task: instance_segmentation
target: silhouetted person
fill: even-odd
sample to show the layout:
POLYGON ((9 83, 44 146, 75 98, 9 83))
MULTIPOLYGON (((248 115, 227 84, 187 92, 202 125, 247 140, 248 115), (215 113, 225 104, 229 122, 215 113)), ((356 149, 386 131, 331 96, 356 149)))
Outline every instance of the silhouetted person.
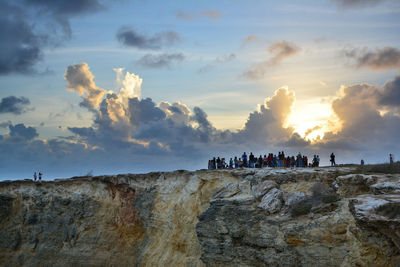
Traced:
POLYGON ((218 157, 216 161, 217 165, 217 169, 221 169, 222 165, 221 164, 221 159, 218 157))
POLYGON ((335 162, 335 156, 333 152, 332 152, 330 156, 330 158, 331 166, 335 166, 336 165, 335 162))
POLYGON ((253 168, 254 168, 255 158, 253 154, 252 153, 251 151, 249 158, 249 162, 250 166, 248 167, 253 168))
POLYGON ((365 164, 363 159, 361 159, 361 166, 365 166, 363 165, 365 164))
POLYGON ((390 163, 391 164, 393 164, 393 155, 391 154, 389 155, 390 163))
POLYGON ((247 167, 247 156, 245 151, 242 156, 243 166, 243 167, 247 167))
POLYGON ((43 180, 42 179, 42 174, 43 173, 39 172, 38 177, 39 177, 39 181, 43 180))
POLYGON ((37 175, 35 171, 34 174, 34 181, 37 181, 37 175))
POLYGON ((234 167, 237 168, 239 167, 239 162, 236 156, 235 155, 234 162, 234 167))

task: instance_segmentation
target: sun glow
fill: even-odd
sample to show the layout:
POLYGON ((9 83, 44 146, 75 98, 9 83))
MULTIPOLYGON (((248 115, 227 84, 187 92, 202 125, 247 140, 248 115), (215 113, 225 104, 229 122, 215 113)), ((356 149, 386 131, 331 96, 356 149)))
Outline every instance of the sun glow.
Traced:
POLYGON ((331 103, 322 103, 319 101, 297 101, 288 119, 287 124, 289 127, 293 127, 294 129, 299 135, 307 140, 316 141, 323 138, 326 132, 337 132, 340 128, 340 124, 338 120, 331 107, 331 103))

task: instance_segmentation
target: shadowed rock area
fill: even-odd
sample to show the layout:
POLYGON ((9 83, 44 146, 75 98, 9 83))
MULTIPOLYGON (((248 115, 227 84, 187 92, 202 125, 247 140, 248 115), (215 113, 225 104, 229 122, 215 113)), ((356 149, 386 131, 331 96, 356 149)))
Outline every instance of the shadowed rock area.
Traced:
POLYGON ((136 175, 129 174, 113 176, 83 177, 38 182, 26 181, 5 181, 0 183, 0 265, 7 266, 251 266, 400 266, 400 174, 355 174, 353 168, 336 168, 296 169, 254 169, 209 171, 203 170, 194 172, 182 171, 136 175))

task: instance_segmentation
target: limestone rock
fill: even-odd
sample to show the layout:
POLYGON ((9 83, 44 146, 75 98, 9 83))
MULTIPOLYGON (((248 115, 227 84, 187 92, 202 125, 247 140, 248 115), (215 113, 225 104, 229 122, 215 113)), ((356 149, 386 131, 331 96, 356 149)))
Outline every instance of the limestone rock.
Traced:
POLYGON ((268 193, 264 195, 261 201, 257 206, 265 210, 270 213, 274 213, 278 212, 281 208, 282 207, 283 193, 282 191, 276 188, 272 188, 268 193))
POLYGON ((229 183, 218 191, 217 191, 213 197, 214 198, 226 198, 231 197, 237 194, 241 191, 239 187, 239 184, 235 183, 229 183))
POLYGON ((372 184, 376 183, 377 179, 378 178, 374 175, 358 174, 347 174, 349 175, 340 176, 336 178, 336 180, 338 188, 337 192, 341 195, 347 197, 351 196, 365 193, 369 192, 370 188, 372 184))
POLYGON ((93 177, 80 177, 35 183, 31 181, 0 181, 0 266, 343 266, 400 266, 398 193, 395 185, 398 175, 342 176, 352 172, 351 168, 260 169, 211 170, 163 172, 133 175, 127 174, 93 177), (289 212, 290 206, 304 201, 311 206, 311 213, 295 217, 289 212), (335 180, 338 185, 338 200, 324 201, 324 194, 330 193, 330 187, 335 180), (318 182, 320 190, 323 194, 314 196, 313 190, 318 182))
POLYGON ((300 202, 304 200, 305 200, 306 196, 304 192, 296 192, 298 191, 294 192, 286 193, 284 196, 285 205, 290 206, 291 206, 300 202))
POLYGON ((259 184, 253 185, 252 189, 254 197, 257 199, 261 198, 272 189, 277 187, 278 186, 276 182, 269 180, 265 180, 259 184))

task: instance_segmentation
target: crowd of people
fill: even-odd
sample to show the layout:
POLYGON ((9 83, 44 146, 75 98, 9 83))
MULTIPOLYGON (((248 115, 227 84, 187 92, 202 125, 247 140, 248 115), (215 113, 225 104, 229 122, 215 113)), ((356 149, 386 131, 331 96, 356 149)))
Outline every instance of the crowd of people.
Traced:
MULTIPOLYGON (((237 156, 230 158, 229 162, 226 162, 225 158, 215 157, 208 161, 208 169, 212 169, 241 168, 245 167, 252 168, 258 168, 269 167, 273 168, 280 167, 292 168, 297 167, 319 167, 320 159, 319 155, 314 155, 311 161, 309 161, 308 157, 300 153, 296 156, 286 156, 284 151, 278 153, 278 155, 271 153, 263 156, 261 155, 258 157, 254 156, 252 152, 248 156, 245 151, 242 156, 238 158, 237 156)), ((331 165, 335 167, 335 156, 332 152, 331 157, 331 165)))

